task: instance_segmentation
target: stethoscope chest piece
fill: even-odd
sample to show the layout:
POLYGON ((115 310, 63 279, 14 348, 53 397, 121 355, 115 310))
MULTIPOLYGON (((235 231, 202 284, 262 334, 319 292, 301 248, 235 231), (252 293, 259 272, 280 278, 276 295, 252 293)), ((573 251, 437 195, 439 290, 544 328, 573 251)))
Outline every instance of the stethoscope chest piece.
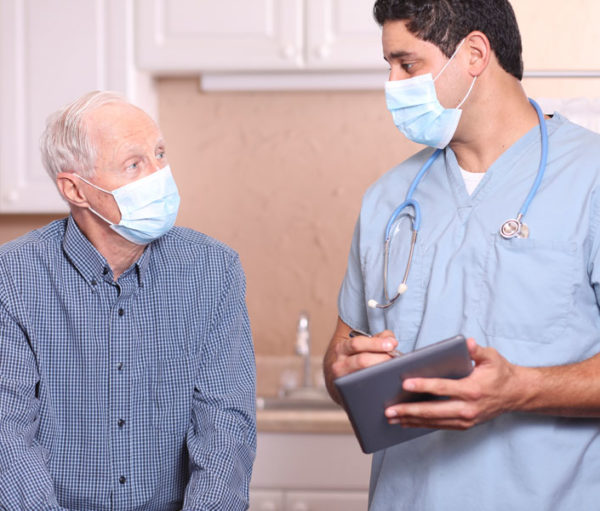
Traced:
POLYGON ((500 230, 500 234, 503 238, 508 240, 515 238, 520 238, 525 239, 529 237, 529 230, 528 225, 518 219, 510 219, 503 223, 500 230))

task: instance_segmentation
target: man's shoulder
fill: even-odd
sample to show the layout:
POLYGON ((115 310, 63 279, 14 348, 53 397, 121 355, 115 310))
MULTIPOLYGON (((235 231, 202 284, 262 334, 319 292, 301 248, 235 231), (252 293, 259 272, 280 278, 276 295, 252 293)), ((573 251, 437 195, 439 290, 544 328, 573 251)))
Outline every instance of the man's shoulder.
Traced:
MULTIPOLYGON (((590 157, 598 159, 597 163, 600 163, 600 133, 591 130, 578 124, 555 112, 553 120, 558 124, 555 134, 558 150, 560 150, 571 153, 580 157, 590 157)), ((552 135, 550 139, 552 143, 552 135)))
POLYGON ((65 233, 67 222, 67 218, 63 218, 52 222, 40 228, 30 231, 23 235, 9 242, 0 245, 0 260, 17 256, 22 256, 23 254, 42 250, 49 245, 56 244, 61 245, 65 233))
POLYGON ((189 228, 179 227, 174 227, 158 240, 158 247, 162 250, 178 253, 190 255, 196 255, 199 257, 221 257, 227 259, 234 259, 238 257, 237 252, 224 243, 206 234, 189 228))
MULTIPOLYGON (((393 192, 396 197, 400 189, 406 191, 419 171, 423 166, 427 160, 433 153, 435 149, 429 148, 425 148, 393 167, 376 180, 367 190, 364 198, 368 198, 393 192)), ((438 159, 443 158, 442 154, 438 159)), ((401 194, 400 197, 405 196, 401 194)))

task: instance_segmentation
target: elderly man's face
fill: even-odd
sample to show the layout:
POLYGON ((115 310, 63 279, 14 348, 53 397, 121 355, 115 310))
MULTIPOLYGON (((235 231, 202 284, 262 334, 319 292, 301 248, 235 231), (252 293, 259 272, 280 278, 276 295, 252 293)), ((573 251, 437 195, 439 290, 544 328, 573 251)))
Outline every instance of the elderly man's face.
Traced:
MULTIPOLYGON (((164 142, 159 129, 155 122, 141 110, 131 105, 118 103, 104 105, 93 111, 85 118, 90 136, 96 148, 97 156, 94 176, 89 180, 101 188, 110 191, 147 176, 167 165, 164 142)), ((95 189, 88 185, 86 189, 86 194, 93 207, 114 224, 120 222, 121 214, 113 196, 95 189)))

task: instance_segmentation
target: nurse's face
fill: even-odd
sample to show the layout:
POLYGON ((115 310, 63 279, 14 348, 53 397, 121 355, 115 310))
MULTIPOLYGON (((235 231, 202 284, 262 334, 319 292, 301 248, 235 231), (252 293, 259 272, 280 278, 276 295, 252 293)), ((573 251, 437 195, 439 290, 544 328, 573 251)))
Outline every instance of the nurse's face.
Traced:
MULTIPOLYGON (((402 80, 429 73, 435 78, 449 60, 436 45, 418 38, 407 29, 405 21, 399 20, 397 21, 388 21, 383 25, 382 40, 384 57, 390 66, 389 81, 402 80)), ((453 108, 461 101, 465 94, 465 90, 469 87, 471 78, 465 70, 468 63, 468 52, 467 47, 465 43, 460 49, 453 60, 436 81, 435 85, 439 101, 445 108, 453 108)))

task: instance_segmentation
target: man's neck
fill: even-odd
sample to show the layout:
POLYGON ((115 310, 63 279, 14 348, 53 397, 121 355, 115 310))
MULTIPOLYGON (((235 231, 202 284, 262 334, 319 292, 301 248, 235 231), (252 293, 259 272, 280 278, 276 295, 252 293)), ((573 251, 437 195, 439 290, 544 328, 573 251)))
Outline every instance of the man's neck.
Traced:
POLYGON ((537 115, 521 86, 520 82, 512 78, 496 82, 496 87, 487 88, 487 94, 479 94, 474 105, 463 113, 460 130, 450 146, 455 153, 459 164, 463 169, 473 172, 484 172, 509 148, 529 131, 539 123, 537 115))
POLYGON ((90 211, 86 209, 72 208, 71 213, 80 230, 98 251, 107 261, 113 273, 114 281, 117 281, 120 275, 124 273, 128 268, 140 258, 144 251, 145 245, 138 245, 130 242, 115 232, 102 220, 97 217, 90 211))

